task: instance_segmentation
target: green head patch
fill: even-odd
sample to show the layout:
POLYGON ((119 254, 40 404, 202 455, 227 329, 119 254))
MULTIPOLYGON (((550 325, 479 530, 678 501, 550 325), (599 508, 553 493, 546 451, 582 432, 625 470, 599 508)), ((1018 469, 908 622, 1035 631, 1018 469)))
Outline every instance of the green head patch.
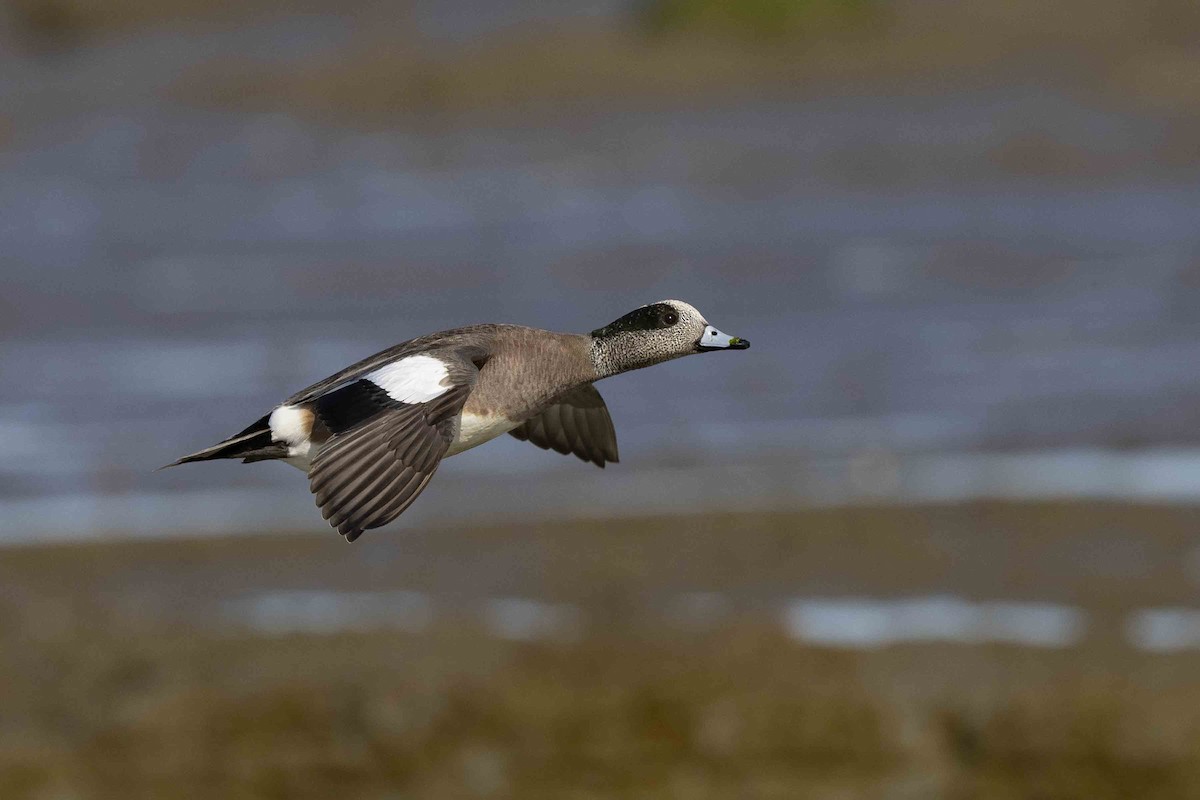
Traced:
POLYGON ((591 332, 591 336, 598 338, 606 338, 620 333, 655 330, 671 327, 679 322, 679 313, 673 306, 667 303, 656 303, 636 309, 607 325, 591 332))

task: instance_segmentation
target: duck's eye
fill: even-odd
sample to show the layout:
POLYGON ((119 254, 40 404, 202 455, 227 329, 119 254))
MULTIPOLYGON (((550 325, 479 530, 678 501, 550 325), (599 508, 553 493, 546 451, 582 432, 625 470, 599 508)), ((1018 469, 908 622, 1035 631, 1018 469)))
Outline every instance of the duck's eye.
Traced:
POLYGON ((677 323, 679 318, 675 312, 668 312, 662 317, 663 321, 667 326, 671 326, 677 323))

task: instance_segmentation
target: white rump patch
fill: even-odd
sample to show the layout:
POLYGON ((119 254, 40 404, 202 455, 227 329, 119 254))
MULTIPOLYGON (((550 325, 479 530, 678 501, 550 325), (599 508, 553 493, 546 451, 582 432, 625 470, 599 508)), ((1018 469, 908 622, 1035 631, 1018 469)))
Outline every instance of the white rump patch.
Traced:
POLYGON ((435 357, 424 355, 412 355, 366 374, 365 378, 385 390, 390 397, 397 402, 413 404, 427 402, 445 393, 451 387, 445 382, 448 377, 447 365, 435 357))

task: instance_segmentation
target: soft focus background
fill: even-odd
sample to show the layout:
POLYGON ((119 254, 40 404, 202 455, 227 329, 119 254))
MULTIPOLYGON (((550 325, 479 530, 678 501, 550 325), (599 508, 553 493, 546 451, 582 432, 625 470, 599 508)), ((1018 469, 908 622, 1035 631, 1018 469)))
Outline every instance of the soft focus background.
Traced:
POLYGON ((0 9, 0 799, 127 798, 1200 798, 1200 7, 1189 0, 413 0, 391 4, 361 0, 7 0, 0 9), (604 471, 506 438, 450 462, 402 520, 349 546, 322 524, 300 475, 285 465, 220 462, 155 473, 153 468, 235 432, 293 391, 387 345, 432 330, 489 320, 584 332, 662 297, 683 297, 754 349, 679 361, 602 384, 621 442, 622 463, 604 471))

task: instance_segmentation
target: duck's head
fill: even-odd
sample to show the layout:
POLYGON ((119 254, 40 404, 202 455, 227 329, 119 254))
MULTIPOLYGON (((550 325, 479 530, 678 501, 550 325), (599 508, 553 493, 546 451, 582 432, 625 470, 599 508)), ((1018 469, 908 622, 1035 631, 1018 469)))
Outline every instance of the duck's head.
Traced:
POLYGON ((688 303, 677 300, 665 300, 643 306, 592 332, 593 353, 598 371, 603 375, 610 375, 701 352, 749 349, 749 340, 724 334, 708 323, 700 312, 688 303))

